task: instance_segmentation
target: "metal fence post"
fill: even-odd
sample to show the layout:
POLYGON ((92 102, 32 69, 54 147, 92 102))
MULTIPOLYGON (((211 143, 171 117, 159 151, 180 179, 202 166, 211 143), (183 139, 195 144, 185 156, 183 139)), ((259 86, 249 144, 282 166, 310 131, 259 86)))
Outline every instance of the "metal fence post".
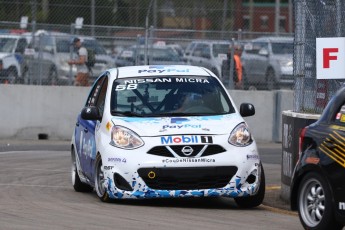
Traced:
POLYGON ((235 65, 234 60, 235 40, 233 37, 231 40, 231 44, 230 65, 229 77, 228 88, 230 89, 234 89, 233 73, 234 65, 235 65))
POLYGON ((306 14, 305 16, 306 5, 303 0, 297 0, 295 4, 296 9, 295 10, 295 36, 294 47, 293 68, 295 79, 295 88, 294 107, 294 111, 300 111, 303 106, 304 102, 304 95, 303 91, 304 87, 305 65, 305 46, 306 24, 305 26, 306 20, 306 14))

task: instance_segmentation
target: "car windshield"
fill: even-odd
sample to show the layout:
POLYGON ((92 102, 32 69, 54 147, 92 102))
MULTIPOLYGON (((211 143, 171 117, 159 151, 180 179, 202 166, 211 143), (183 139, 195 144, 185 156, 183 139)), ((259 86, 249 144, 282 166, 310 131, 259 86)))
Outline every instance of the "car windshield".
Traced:
POLYGON ((272 42, 272 52, 275 54, 291 54, 292 56, 293 52, 294 47, 292 42, 290 43, 278 43, 274 42, 273 44, 272 42))
POLYGON ((15 38, 0 38, 0 52, 10 53, 13 52, 15 46, 16 40, 15 38))
POLYGON ((107 54, 105 48, 101 45, 100 44, 97 40, 90 39, 86 39, 84 40, 83 40, 82 44, 87 48, 93 49, 95 52, 95 54, 100 55, 105 55, 107 54))
POLYGON ((218 57, 221 54, 226 55, 228 51, 229 47, 229 44, 217 44, 213 45, 213 53, 214 57, 218 57))
MULTIPOLYGON (((149 48, 147 53, 149 60, 154 61, 162 61, 179 62, 180 60, 178 53, 171 48, 149 48)), ((125 50, 119 55, 118 59, 123 60, 128 60, 132 61, 136 59, 136 48, 132 48, 132 49, 125 50)), ((144 61, 145 57, 145 53, 144 49, 140 48, 138 54, 138 60, 144 61)))
MULTIPOLYGON (((171 48, 149 48, 148 51, 148 57, 150 60, 159 61, 176 61, 176 62, 180 61, 180 59, 177 53, 171 48)), ((140 48, 139 53, 140 60, 144 60, 145 50, 140 48)))
POLYGON ((207 76, 166 76, 162 77, 156 77, 116 79, 113 83, 111 101, 111 111, 113 115, 136 116, 189 116, 212 115, 228 114, 234 112, 234 108, 220 83, 214 78, 207 76))
POLYGON ((57 46, 56 48, 58 53, 69 53, 70 51, 71 44, 70 39, 60 39, 60 38, 56 40, 56 46, 57 46))

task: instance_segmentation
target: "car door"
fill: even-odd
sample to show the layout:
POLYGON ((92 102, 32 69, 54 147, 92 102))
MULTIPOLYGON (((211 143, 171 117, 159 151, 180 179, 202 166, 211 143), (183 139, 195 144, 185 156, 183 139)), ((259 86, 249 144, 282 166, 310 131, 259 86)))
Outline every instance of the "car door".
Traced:
POLYGON ((209 60, 211 56, 210 55, 210 47, 206 44, 200 43, 196 45, 191 55, 190 60, 190 64, 192 65, 204 67, 209 68, 209 60))
MULTIPOLYGON (((345 143, 344 138, 345 140, 345 101, 342 105, 338 110, 333 110, 330 116, 331 119, 328 124, 321 124, 317 133, 316 133, 320 138, 320 142, 319 146, 320 150, 324 153, 330 158, 329 160, 331 163, 331 158, 337 162, 344 162, 345 158, 343 152, 343 147, 345 143)), ((321 158, 322 161, 322 155, 321 158)))
POLYGON ((45 84, 50 74, 51 67, 54 66, 54 50, 52 38, 53 37, 43 34, 40 35, 35 37, 35 39, 30 46, 34 46, 34 53, 27 60, 29 68, 30 76, 30 80, 35 82, 39 84, 45 84))
MULTIPOLYGON (((96 156, 96 146, 95 137, 96 129, 98 129, 101 121, 88 120, 84 120, 79 113, 78 119, 76 125, 75 138, 76 146, 82 170, 87 178, 92 181, 94 172, 93 168, 96 156)), ((87 100, 86 106, 97 106, 99 109, 101 115, 103 115, 104 106, 105 98, 105 94, 107 87, 107 76, 105 75, 99 78, 95 83, 87 100)))
POLYGON ((256 77, 258 81, 259 82, 266 82, 266 74, 268 66, 269 60, 269 56, 268 43, 266 42, 259 42, 255 44, 258 48, 258 52, 256 56, 255 62, 253 66, 254 70, 252 70, 256 73, 256 77))

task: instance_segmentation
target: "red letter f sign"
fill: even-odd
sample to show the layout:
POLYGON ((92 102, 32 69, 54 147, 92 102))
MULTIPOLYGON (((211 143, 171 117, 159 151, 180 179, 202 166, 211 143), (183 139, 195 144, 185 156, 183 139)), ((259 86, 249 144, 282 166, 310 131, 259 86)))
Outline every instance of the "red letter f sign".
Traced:
POLYGON ((332 56, 331 53, 338 53, 338 48, 324 48, 323 51, 323 68, 330 68, 330 60, 337 60, 337 56, 335 55, 332 56))
POLYGON ((345 37, 333 37, 329 38, 316 38, 316 61, 317 79, 345 79, 345 37))

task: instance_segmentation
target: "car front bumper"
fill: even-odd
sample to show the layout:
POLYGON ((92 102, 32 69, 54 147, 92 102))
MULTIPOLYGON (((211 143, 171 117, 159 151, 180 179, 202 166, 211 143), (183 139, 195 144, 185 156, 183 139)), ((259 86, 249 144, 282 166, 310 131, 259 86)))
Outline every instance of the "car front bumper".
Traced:
POLYGON ((124 155, 118 153, 122 151, 117 151, 117 157, 102 156, 102 160, 104 169, 103 172, 106 179, 103 186, 107 189, 109 197, 115 199, 134 199, 157 198, 198 197, 229 197, 234 198, 255 195, 259 189, 261 172, 260 165, 260 160, 254 143, 253 145, 241 148, 241 152, 228 151, 215 155, 204 157, 190 157, 173 158, 149 155, 145 157, 145 161, 141 162, 134 156, 128 157, 128 153, 124 155))

